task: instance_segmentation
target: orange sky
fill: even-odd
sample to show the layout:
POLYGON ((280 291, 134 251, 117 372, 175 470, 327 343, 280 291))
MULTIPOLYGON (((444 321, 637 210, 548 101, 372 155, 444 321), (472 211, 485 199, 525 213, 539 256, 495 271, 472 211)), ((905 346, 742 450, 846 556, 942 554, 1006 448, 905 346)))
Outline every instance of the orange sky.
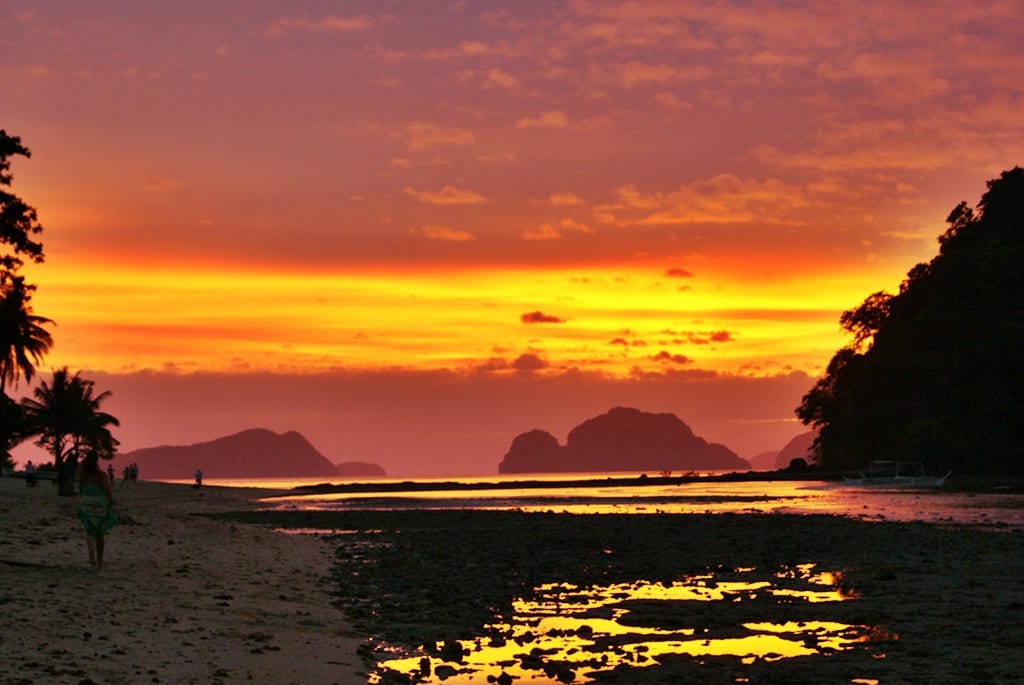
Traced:
POLYGON ((894 290, 910 267, 933 256, 947 214, 961 199, 976 203, 988 179, 1024 160, 1024 57, 1016 2, 865 2, 836 9, 817 3, 744 2, 286 3, 205 3, 186 7, 109 1, 77 6, 14 1, 0 6, 0 127, 22 138, 34 157, 14 162, 14 190, 40 211, 48 262, 31 270, 37 313, 56 320, 56 347, 43 366, 84 369, 112 388, 125 448, 212 438, 237 427, 299 428, 331 459, 374 459, 396 474, 492 472, 515 433, 540 426, 562 438, 570 426, 617 403, 676 413, 699 433, 750 457, 801 431, 791 411, 843 340, 838 315, 878 289, 894 290), (195 393, 182 417, 134 392, 160 382, 195 393), (208 390, 207 379, 267 398, 241 414, 208 390), (321 404, 286 412, 277 406, 278 389, 301 380, 321 404), (350 401, 333 421, 321 417, 334 397, 357 393, 366 402, 350 401), (463 388, 442 411, 429 399, 446 393, 428 380, 463 388), (461 418, 490 403, 507 419, 461 418), (417 446, 433 440, 435 456, 416 455, 417 446), (724 406, 712 416, 703 405, 712 396, 724 406), (487 433, 487 440, 466 443, 465 433, 487 433))

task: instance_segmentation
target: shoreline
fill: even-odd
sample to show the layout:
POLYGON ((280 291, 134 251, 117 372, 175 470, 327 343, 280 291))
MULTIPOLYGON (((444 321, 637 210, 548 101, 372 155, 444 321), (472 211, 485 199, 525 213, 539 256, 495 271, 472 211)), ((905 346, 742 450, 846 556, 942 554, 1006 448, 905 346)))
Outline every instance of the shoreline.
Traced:
POLYGON ((253 488, 193 487, 149 481, 114 487, 119 524, 107 535, 105 566, 95 571, 88 564, 84 533, 74 513, 78 498, 60 498, 48 481, 29 489, 21 479, 0 477, 0 516, 5 532, 0 541, 0 565, 6 597, 1 602, 5 629, 0 635, 0 682, 13 684, 46 682, 56 685, 155 683, 366 683, 366 667, 356 650, 362 645, 324 585, 333 564, 334 549, 316 536, 288 535, 262 526, 242 525, 214 520, 211 513, 253 511, 255 498, 274 493, 253 488))
MULTIPOLYGON (((696 474, 640 476, 610 474, 598 476, 582 473, 576 479, 570 474, 554 474, 565 478, 537 479, 538 474, 523 474, 525 478, 515 479, 516 474, 504 474, 509 480, 464 480, 456 478, 440 480, 388 479, 383 481, 365 480, 341 483, 326 482, 292 487, 268 498, 304 495, 360 493, 427 492, 447 491, 466 492, 514 489, 525 490, 578 489, 600 487, 659 487, 705 483, 817 482, 843 485, 842 474, 811 470, 798 472, 782 470, 696 474)), ((1024 476, 975 476, 954 474, 940 490, 950 492, 985 492, 1024 493, 1024 476)))

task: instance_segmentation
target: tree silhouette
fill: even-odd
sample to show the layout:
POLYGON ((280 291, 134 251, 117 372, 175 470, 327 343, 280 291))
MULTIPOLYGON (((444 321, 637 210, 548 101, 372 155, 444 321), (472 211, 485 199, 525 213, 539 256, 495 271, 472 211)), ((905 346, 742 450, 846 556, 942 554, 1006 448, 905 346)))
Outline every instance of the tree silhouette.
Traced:
POLYGON ((13 460, 10 450, 19 444, 30 435, 23 409, 19 404, 4 394, 0 393, 0 466, 9 467, 13 465, 13 460))
POLYGON ((940 253, 928 263, 912 267, 898 294, 874 293, 857 308, 844 313, 839 321, 854 341, 834 355, 825 374, 804 397, 796 413, 803 422, 819 429, 816 449, 818 462, 826 469, 855 468, 879 458, 920 460, 937 469, 951 468, 960 473, 1024 473, 1024 311, 1024 169, 1017 167, 992 180, 975 210, 961 202, 948 217, 949 228, 939 237, 940 253))
POLYGON ((0 286, 0 394, 4 393, 8 383, 15 384, 21 374, 27 382, 32 380, 36 367, 53 344, 51 334, 42 326, 53 323, 48 319, 34 314, 30 304, 31 296, 34 286, 26 285, 21 276, 14 276, 0 286))
POLYGON ((0 393, 5 393, 7 383, 16 383, 20 374, 30 381, 35 368, 52 344, 52 339, 42 326, 53 322, 48 319, 34 315, 29 304, 35 286, 26 284, 17 272, 26 258, 37 263, 44 261, 42 244, 32 238, 42 232, 35 209, 7 190, 12 185, 13 177, 10 171, 11 158, 15 156, 31 157, 30 151, 22 145, 19 137, 9 135, 0 128, 0 393))
POLYGON ((42 232, 35 209, 7 190, 12 185, 13 177, 10 171, 11 158, 18 156, 31 157, 29 150, 21 144, 20 138, 8 135, 5 130, 0 129, 0 403, 0 460, 11 463, 10 449, 28 437, 24 430, 23 416, 20 409, 6 394, 8 384, 16 384, 20 376, 31 382, 36 367, 52 345, 52 338, 43 326, 53 323, 48 319, 34 314, 29 302, 36 286, 25 283, 24 278, 17 273, 27 259, 38 264, 44 260, 43 246, 35 237, 42 232))
POLYGON ((11 185, 13 177, 10 172, 10 158, 17 155, 29 158, 32 153, 22 145, 19 137, 8 135, 5 130, 0 129, 0 245, 8 245, 10 252, 0 253, 0 282, 16 272, 24 263, 23 257, 38 263, 44 261, 43 245, 32 238, 44 230, 39 223, 36 210, 27 204, 20 198, 3 189, 11 185))
POLYGON ((79 373, 71 375, 67 367, 54 371, 51 383, 43 382, 33 391, 33 397, 22 400, 32 434, 39 435, 36 444, 49 450, 53 457, 58 476, 58 493, 63 496, 74 496, 74 476, 79 457, 87 450, 96 450, 102 458, 109 458, 115 451, 118 444, 108 427, 119 425, 117 418, 100 410, 100 404, 110 396, 109 390, 94 396, 94 382, 80 377, 79 373))

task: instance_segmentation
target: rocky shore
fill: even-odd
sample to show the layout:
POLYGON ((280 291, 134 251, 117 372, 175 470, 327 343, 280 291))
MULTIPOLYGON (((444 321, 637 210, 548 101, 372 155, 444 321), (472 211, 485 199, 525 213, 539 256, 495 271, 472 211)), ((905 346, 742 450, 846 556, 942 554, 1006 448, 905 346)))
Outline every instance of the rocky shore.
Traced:
MULTIPOLYGON (((580 587, 644 581, 668 584, 692 574, 729 577, 739 569, 768 577, 806 563, 835 574, 851 601, 816 604, 743 597, 711 605, 694 602, 633 604, 631 611, 663 625, 688 625, 717 637, 741 634, 749 621, 836 622, 858 627, 863 643, 846 651, 780 660, 668 656, 643 672, 643 682, 768 683, 843 683, 856 682, 985 683, 1024 682, 1024 665, 1018 657, 1024 647, 1024 630, 1018 618, 1024 607, 1024 536, 1021 531, 938 526, 921 523, 869 522, 840 516, 732 514, 692 515, 575 515, 485 511, 418 511, 354 512, 255 512, 228 517, 253 523, 346 531, 325 536, 336 549, 331 591, 358 633, 385 644, 434 650, 457 639, 493 640, 481 628, 497 615, 509 615, 514 598, 530 597, 544 583, 567 583, 580 587)), ((586 677, 606 682, 637 682, 637 670, 626 665, 586 677)), ((409 674, 391 673, 384 682, 416 682, 409 674)), ((519 652, 522 659, 537 658, 527 643, 519 652)), ((488 676, 500 678, 500 667, 488 676)))

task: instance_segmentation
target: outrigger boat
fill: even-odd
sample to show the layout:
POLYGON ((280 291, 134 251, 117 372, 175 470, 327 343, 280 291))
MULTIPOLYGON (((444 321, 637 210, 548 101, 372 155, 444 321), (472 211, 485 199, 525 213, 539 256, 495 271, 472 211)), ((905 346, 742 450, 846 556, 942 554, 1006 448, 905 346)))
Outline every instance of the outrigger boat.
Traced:
POLYGON ((858 486, 909 487, 914 488, 942 487, 947 479, 951 474, 951 470, 941 477, 925 475, 924 466, 922 462, 892 461, 879 460, 873 462, 863 469, 852 473, 843 473, 844 484, 858 486))

